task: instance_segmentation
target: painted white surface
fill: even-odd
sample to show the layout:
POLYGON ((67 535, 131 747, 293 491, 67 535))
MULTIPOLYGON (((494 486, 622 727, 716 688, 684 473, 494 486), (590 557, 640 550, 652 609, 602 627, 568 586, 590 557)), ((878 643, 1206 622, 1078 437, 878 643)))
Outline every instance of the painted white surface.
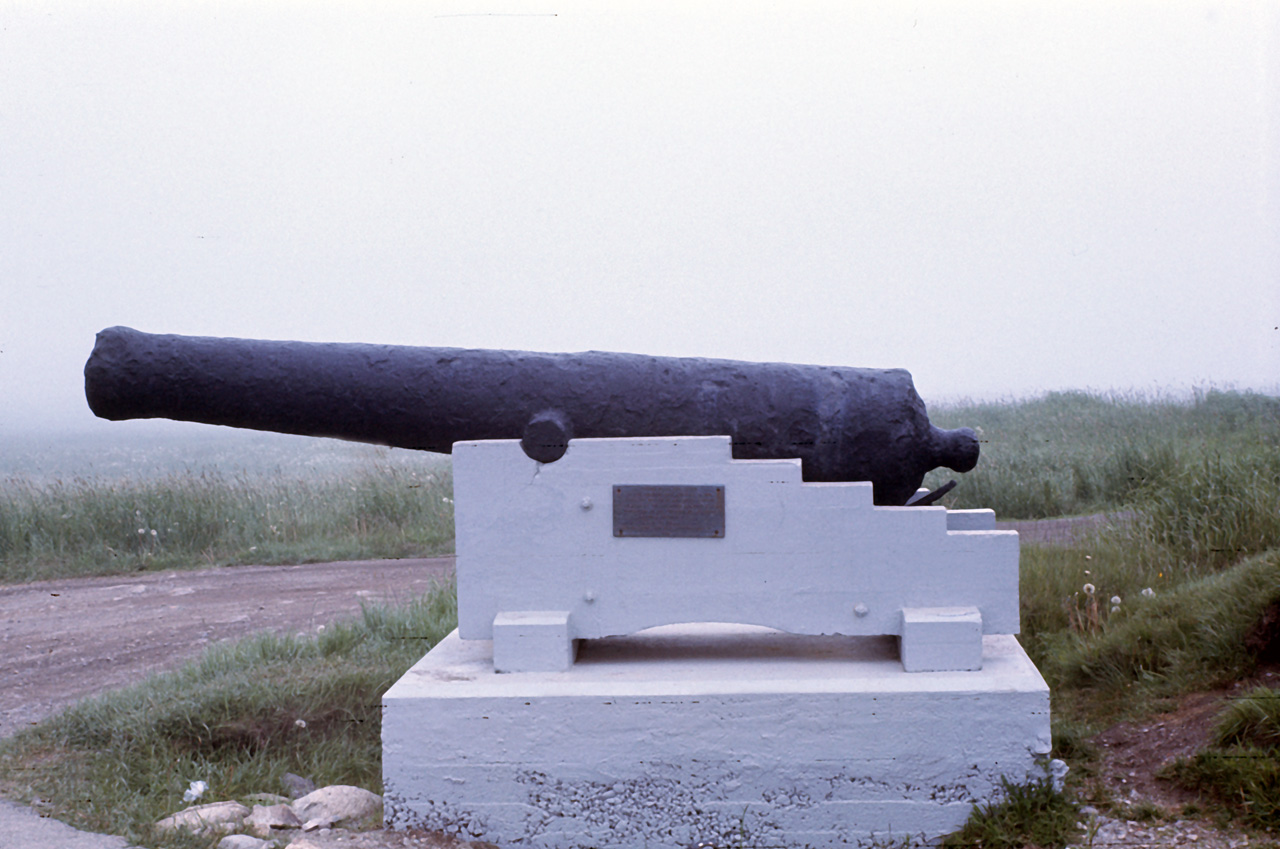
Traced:
POLYGON ((899 642, 902 667, 906 672, 925 672, 951 670, 976 670, 982 667, 982 617, 976 608, 956 607, 952 608, 907 608, 902 611, 903 621, 899 642))
POLYGON ((729 437, 571 440, 564 458, 542 465, 526 457, 515 440, 456 443, 453 455, 460 635, 466 639, 491 640, 494 618, 503 612, 567 610, 571 639, 629 634, 656 625, 689 622, 730 622, 763 625, 798 634, 898 635, 904 608, 972 607, 980 611, 984 634, 1018 633, 1018 534, 986 529, 988 510, 956 515, 941 507, 875 507, 870 483, 804 483, 799 460, 732 460, 729 437), (621 484, 725 485, 725 538, 614 538, 611 487, 621 484))
POLYGON ((569 634, 569 613, 562 611, 501 612, 494 620, 492 654, 495 672, 529 671, 564 671, 574 663, 577 643, 569 634))
POLYGON ((947 528, 952 531, 971 530, 996 530, 996 518, 994 509, 964 509, 960 510, 947 510, 947 528))
POLYGON ((1013 636, 986 636, 982 671, 906 674, 892 637, 849 638, 793 635, 739 625, 671 626, 582 644, 577 662, 569 671, 495 674, 489 642, 446 638, 384 695, 384 787, 387 823, 393 827, 421 826, 511 846, 569 847, 729 845, 837 845, 878 838, 935 838, 962 825, 973 803, 992 797, 1002 775, 1018 780, 1034 773, 1050 745, 1048 688, 1013 636))

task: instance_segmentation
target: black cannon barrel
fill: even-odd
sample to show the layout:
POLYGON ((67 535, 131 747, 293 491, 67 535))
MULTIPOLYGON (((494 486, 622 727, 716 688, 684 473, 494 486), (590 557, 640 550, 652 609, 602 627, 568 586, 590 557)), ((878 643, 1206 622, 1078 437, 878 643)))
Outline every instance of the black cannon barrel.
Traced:
POLYGON ((86 396, 93 413, 106 419, 165 418, 285 433, 336 438, 447 453, 456 441, 520 438, 527 454, 543 463, 557 460, 571 437, 730 435, 737 459, 799 458, 807 481, 872 481, 877 504, 901 505, 914 495, 926 472, 941 465, 963 473, 976 465, 980 448, 971 429, 942 430, 932 426, 907 371, 588 352, 568 354, 358 344, 290 342, 151 334, 115 326, 101 331, 85 368, 86 396))

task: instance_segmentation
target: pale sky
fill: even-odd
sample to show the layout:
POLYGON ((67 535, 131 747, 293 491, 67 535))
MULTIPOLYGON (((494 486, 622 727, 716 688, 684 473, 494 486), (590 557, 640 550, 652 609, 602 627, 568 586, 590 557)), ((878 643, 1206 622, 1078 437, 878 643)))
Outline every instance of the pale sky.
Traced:
POLYGON ((596 350, 910 369, 925 400, 1025 396, 1053 389, 1162 391, 1209 385, 1280 392, 1280 2, 1106 2, 508 2, 0 2, 0 434, 25 426, 91 426, 81 372, 97 331, 117 323, 156 333, 555 351, 596 350))

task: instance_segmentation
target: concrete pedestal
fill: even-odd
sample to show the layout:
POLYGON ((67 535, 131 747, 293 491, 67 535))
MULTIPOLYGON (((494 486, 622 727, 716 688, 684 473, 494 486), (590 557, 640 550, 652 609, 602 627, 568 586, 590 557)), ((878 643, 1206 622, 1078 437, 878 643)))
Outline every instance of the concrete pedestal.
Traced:
POLYGON ((980 671, 905 672, 894 637, 805 636, 749 626, 678 625, 580 643, 577 661, 567 670, 495 674, 492 642, 449 636, 384 695, 384 794, 387 823, 391 828, 424 827, 513 847, 841 846, 937 839, 963 825, 974 804, 998 796, 1001 775, 1017 782, 1043 775, 1041 762, 1050 750, 1049 692, 1042 678, 1012 635, 985 635, 980 671))

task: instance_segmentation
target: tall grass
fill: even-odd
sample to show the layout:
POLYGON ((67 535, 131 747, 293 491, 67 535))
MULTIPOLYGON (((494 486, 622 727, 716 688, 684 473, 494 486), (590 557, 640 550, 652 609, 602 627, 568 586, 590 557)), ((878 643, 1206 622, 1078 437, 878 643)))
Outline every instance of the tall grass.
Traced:
POLYGON ((1145 561, 1168 560, 1192 574, 1204 569, 1217 569, 1250 554, 1280 546, 1280 449, 1275 446, 1240 447, 1231 453, 1215 447, 1194 453, 1156 482, 1144 484, 1130 498, 1138 514, 1130 536, 1139 544, 1145 561))
POLYGON ((452 547, 452 481, 450 465, 427 454, 418 465, 375 463, 337 477, 298 477, 286 479, 242 473, 229 477, 211 468, 144 479, 55 479, 38 483, 20 477, 0 485, 0 582, 199 565, 292 562, 334 559, 413 556, 449 552, 452 547))
POLYGON ((1280 596, 1280 548, 1244 560, 1224 570, 1194 579, 1177 580, 1151 597, 1131 596, 1094 631, 1081 631, 1069 627, 1040 631, 1032 642, 1038 664, 1053 687, 1118 691, 1140 685, 1159 695, 1176 694, 1192 688, 1226 683, 1250 672, 1254 660, 1246 646, 1246 636, 1270 604, 1280 596))
MULTIPOLYGON (((957 403, 931 406, 930 418, 941 427, 975 427, 982 443, 982 456, 976 470, 959 477, 960 486, 942 502, 953 507, 992 507, 1001 519, 1029 519, 1119 509, 1131 504, 1143 492, 1158 489, 1164 480, 1181 472, 1185 465, 1206 457, 1275 456, 1280 447, 1280 398, 1252 393, 1198 390, 1190 400, 1055 391, 1040 398, 1014 402, 957 403)), ((929 474, 924 484, 934 488, 957 474, 944 469, 929 474)))

